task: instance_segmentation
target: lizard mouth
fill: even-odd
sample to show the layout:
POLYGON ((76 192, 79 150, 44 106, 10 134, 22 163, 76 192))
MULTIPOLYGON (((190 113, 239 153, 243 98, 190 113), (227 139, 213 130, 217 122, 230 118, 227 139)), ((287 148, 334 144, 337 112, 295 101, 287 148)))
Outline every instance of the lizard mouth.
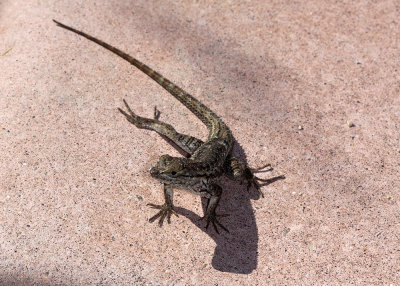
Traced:
POLYGON ((160 170, 155 167, 153 167, 148 171, 150 171, 150 175, 154 178, 163 183, 171 183, 172 179, 168 177, 163 174, 160 170))

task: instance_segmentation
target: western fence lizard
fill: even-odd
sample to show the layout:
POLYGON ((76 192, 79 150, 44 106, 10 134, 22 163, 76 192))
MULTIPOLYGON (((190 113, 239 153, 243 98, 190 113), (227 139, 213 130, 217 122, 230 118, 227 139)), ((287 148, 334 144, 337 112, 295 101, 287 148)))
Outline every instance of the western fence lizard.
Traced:
POLYGON ((133 112, 125 100, 123 100, 128 112, 117 108, 132 124, 139 128, 152 130, 167 138, 189 154, 188 158, 182 157, 172 157, 168 155, 162 155, 154 167, 150 168, 150 175, 164 184, 164 191, 165 203, 161 205, 148 204, 151 208, 159 209, 158 213, 149 219, 150 223, 158 219, 161 227, 165 219, 170 223, 171 214, 177 215, 173 205, 173 188, 184 189, 208 199, 207 205, 203 219, 206 219, 206 230, 211 222, 215 230, 218 234, 218 226, 229 233, 227 228, 218 221, 217 217, 226 215, 216 215, 216 209, 221 197, 222 189, 218 183, 219 179, 224 175, 234 180, 242 182, 247 180, 247 189, 253 186, 263 195, 260 189, 259 182, 271 182, 285 177, 281 176, 266 180, 256 177, 253 173, 270 166, 270 163, 255 169, 250 168, 244 163, 232 155, 234 139, 230 130, 224 122, 210 109, 192 96, 151 68, 118 49, 85 33, 53 20, 59 26, 76 33, 102 46, 126 60, 150 77, 159 84, 197 116, 208 127, 209 133, 206 142, 191 136, 179 133, 170 125, 158 120, 156 107, 153 119, 140 117, 133 112))

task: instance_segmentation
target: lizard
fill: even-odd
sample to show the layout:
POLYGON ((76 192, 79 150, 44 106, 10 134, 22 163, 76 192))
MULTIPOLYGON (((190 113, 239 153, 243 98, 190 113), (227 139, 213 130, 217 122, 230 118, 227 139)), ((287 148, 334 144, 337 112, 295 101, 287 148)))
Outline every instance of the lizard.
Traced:
POLYGON ((123 101, 127 111, 120 108, 117 109, 125 116, 127 120, 138 128, 151 130, 156 132, 176 145, 189 155, 185 157, 173 157, 169 155, 162 155, 154 166, 149 170, 152 177, 163 183, 165 203, 160 205, 149 203, 149 207, 160 210, 148 220, 152 223, 158 219, 158 223, 161 228, 165 220, 170 224, 172 215, 179 216, 174 209, 173 198, 174 188, 185 190, 207 199, 205 211, 203 218, 206 222, 206 230, 212 224, 215 231, 219 234, 218 227, 229 233, 229 230, 217 219, 227 215, 215 213, 221 197, 222 189, 218 182, 224 175, 233 180, 247 183, 247 191, 253 185, 263 198, 264 196, 260 189, 260 182, 271 182, 285 177, 281 176, 270 179, 262 179, 254 175, 256 172, 271 166, 267 164, 259 168, 251 168, 232 154, 234 138, 230 129, 217 114, 191 95, 148 66, 124 52, 96 38, 74 28, 53 20, 58 26, 80 35, 112 52, 130 63, 156 82, 186 107, 205 124, 209 132, 207 140, 203 141, 190 135, 178 133, 173 126, 158 119, 156 106, 154 110, 154 118, 148 118, 140 117, 133 112, 125 100, 123 101))

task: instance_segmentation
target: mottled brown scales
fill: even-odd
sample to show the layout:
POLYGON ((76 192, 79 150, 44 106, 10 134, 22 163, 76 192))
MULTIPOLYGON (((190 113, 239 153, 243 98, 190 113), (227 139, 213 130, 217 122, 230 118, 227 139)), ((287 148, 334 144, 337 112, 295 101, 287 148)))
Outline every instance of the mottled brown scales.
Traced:
POLYGON ((269 166, 269 164, 257 169, 252 169, 238 159, 232 156, 233 138, 231 131, 226 125, 215 113, 192 96, 151 68, 118 49, 85 33, 53 20, 59 26, 76 33, 102 46, 126 60, 143 72, 159 84, 197 116, 207 127, 209 131, 209 136, 205 142, 192 136, 178 133, 172 126, 157 119, 157 112, 155 108, 154 118, 146 118, 136 115, 130 108, 126 101, 123 101, 128 112, 117 108, 126 118, 130 122, 139 128, 152 130, 167 138, 187 153, 189 158, 172 157, 168 155, 162 155, 154 167, 150 168, 150 175, 164 184, 164 193, 165 203, 161 205, 149 204, 149 206, 159 210, 156 215, 150 218, 150 223, 158 219, 161 227, 165 219, 170 223, 171 214, 177 215, 173 205, 173 188, 180 188, 201 196, 207 198, 208 202, 203 219, 206 219, 206 229, 211 222, 217 234, 219 227, 228 232, 227 228, 218 221, 216 211, 221 195, 222 189, 218 184, 219 179, 224 175, 234 180, 248 182, 247 188, 254 186, 261 194, 259 182, 271 182, 284 177, 281 176, 268 180, 264 180, 254 176, 254 172, 269 166))

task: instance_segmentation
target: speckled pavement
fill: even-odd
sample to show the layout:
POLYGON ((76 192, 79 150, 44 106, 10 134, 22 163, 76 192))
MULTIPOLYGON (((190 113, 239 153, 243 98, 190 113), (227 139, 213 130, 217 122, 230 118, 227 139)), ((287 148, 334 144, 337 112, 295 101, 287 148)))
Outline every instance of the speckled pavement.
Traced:
POLYGON ((0 3, 0 264, 0 285, 389 285, 400 285, 400 7, 397 1, 126 1, 5 0, 0 3), (263 187, 265 198, 259 198, 255 191, 246 192, 245 186, 226 180, 222 181, 224 192, 218 212, 231 214, 221 220, 231 231, 218 236, 211 228, 205 232, 200 198, 181 191, 176 191, 175 204, 180 215, 162 228, 147 221, 156 212, 145 204, 162 202, 162 185, 149 176, 148 170, 161 154, 180 155, 174 148, 156 134, 130 125, 117 110, 125 98, 137 114, 151 118, 154 105, 161 111, 161 119, 175 126, 178 131, 205 139, 208 132, 200 121, 157 84, 120 58, 83 38, 55 26, 52 18, 85 31, 129 53, 163 74, 214 110, 231 128, 238 142, 235 153, 254 167, 270 161, 275 170, 260 175, 264 178, 285 174, 287 178, 263 187))

